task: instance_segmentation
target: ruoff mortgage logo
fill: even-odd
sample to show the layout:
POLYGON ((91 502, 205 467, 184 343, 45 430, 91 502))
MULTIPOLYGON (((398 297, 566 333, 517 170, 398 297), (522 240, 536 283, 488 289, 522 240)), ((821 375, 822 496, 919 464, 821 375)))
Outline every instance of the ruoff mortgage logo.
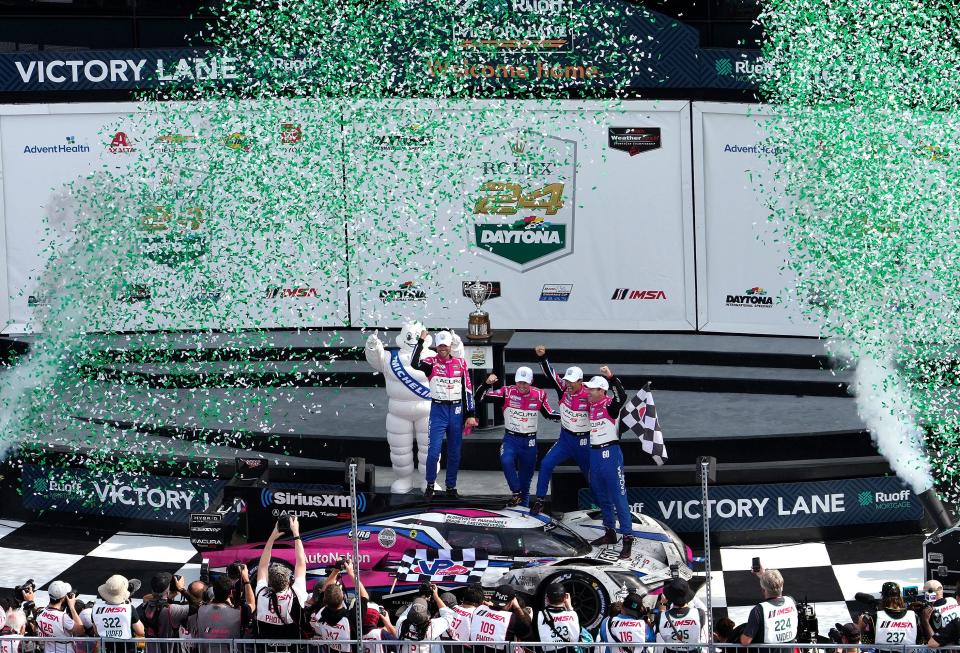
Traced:
POLYGON ((911 504, 910 500, 911 496, 909 489, 905 489, 898 492, 881 492, 863 491, 858 494, 858 502, 861 507, 867 507, 872 505, 875 510, 880 510, 909 508, 911 504))
POLYGON ((572 196, 576 181, 577 142, 570 140, 524 130, 509 130, 482 139, 473 175, 467 175, 465 194, 471 199, 474 222, 470 236, 478 255, 520 272, 526 272, 568 255, 573 251, 575 204, 572 196))
POLYGON ((743 294, 737 295, 730 294, 726 295, 726 305, 733 307, 760 308, 772 308, 773 304, 773 298, 768 296, 767 291, 760 287, 754 287, 749 289, 745 290, 743 294))

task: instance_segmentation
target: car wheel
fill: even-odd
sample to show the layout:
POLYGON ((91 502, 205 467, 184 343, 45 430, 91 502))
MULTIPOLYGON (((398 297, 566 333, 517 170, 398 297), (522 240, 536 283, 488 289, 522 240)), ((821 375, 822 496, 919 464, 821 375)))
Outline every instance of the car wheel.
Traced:
POLYGON ((567 571, 556 574, 545 579, 538 591, 537 599, 538 607, 542 607, 545 603, 546 588, 553 583, 560 583, 570 595, 572 604, 579 617, 581 627, 592 630, 598 626, 603 618, 608 615, 610 603, 609 595, 599 581, 590 574, 579 571, 567 571))

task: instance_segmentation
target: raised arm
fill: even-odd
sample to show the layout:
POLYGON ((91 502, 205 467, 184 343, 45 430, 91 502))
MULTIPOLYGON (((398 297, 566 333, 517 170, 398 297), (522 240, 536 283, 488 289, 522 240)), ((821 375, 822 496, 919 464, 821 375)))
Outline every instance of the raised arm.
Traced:
POLYGON ((366 360, 370 366, 379 372, 384 372, 383 358, 384 348, 382 343, 376 334, 371 334, 367 339, 364 352, 366 360))
POLYGON ((420 360, 422 354, 424 342, 428 334, 426 330, 421 332, 421 333, 417 341, 411 354, 411 367, 419 370, 429 376, 432 371, 432 366, 424 363, 420 360))
POLYGON ((268 577, 268 568, 272 553, 272 548, 275 541, 281 535, 275 523, 273 531, 268 538, 265 544, 258 563, 257 572, 257 583, 266 582, 268 577))
POLYGON ((549 403, 549 400, 545 392, 540 407, 540 413, 546 418, 552 421, 559 421, 560 417, 559 413, 553 411, 553 410, 549 403))
POLYGON ((367 591, 360 580, 355 573, 352 561, 348 559, 345 562, 345 572, 352 580, 359 598, 369 600, 370 598, 367 591))
POLYGON ((290 521, 291 533, 294 539, 295 549, 295 559, 294 580, 302 579, 306 579, 306 557, 300 534, 298 519, 296 515, 290 515, 290 521))
POLYGON ((505 388, 492 389, 492 385, 496 383, 499 378, 494 374, 490 374, 482 384, 478 388, 476 394, 476 402, 479 403, 484 401, 488 401, 495 403, 502 404, 505 399, 505 388))
POLYGON ((551 386, 558 394, 558 396, 562 396, 564 389, 560 375, 553 369, 546 356, 546 349, 544 345, 539 345, 534 349, 543 372, 551 384, 551 386))
POLYGON ((612 401, 607 408, 609 416, 615 420, 619 418, 619 413, 627 399, 626 391, 618 377, 613 374, 609 367, 603 366, 600 371, 609 381, 613 397, 612 401))

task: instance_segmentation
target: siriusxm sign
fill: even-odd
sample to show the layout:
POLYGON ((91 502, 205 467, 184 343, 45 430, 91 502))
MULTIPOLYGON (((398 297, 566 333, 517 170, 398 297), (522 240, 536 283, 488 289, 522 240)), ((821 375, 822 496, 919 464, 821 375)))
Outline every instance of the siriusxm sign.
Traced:
MULTIPOLYGON (((350 495, 330 493, 316 493, 304 491, 288 490, 273 490, 265 487, 260 494, 262 508, 274 508, 274 514, 284 514, 291 513, 300 516, 317 516, 315 509, 320 509, 324 512, 329 510, 346 511, 352 509, 352 500, 350 495)), ((357 493, 357 512, 365 512, 367 501, 365 494, 357 493)))
MULTIPOLYGON (((682 532, 701 530, 704 511, 710 516, 711 530, 760 530, 821 527, 919 520, 923 515, 923 507, 912 491, 907 489, 896 476, 871 478, 776 484, 711 486, 707 507, 702 506, 700 487, 628 487, 628 500, 633 511, 651 516, 682 532)), ((594 505, 590 490, 580 490, 580 508, 588 508, 594 505)))

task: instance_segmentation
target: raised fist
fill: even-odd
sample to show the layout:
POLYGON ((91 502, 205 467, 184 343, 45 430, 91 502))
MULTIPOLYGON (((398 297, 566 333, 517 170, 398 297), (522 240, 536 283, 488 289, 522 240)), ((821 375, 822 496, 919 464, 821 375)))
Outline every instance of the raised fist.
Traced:
POLYGON ((602 366, 600 369, 601 374, 608 378, 610 378, 613 376, 612 372, 608 366, 602 366))
POLYGON ((498 381, 498 377, 494 374, 489 374, 485 382, 489 385, 493 385, 494 384, 498 381))
POLYGON ((535 353, 540 357, 544 356, 546 353, 546 347, 543 345, 537 345, 535 348, 535 353))

